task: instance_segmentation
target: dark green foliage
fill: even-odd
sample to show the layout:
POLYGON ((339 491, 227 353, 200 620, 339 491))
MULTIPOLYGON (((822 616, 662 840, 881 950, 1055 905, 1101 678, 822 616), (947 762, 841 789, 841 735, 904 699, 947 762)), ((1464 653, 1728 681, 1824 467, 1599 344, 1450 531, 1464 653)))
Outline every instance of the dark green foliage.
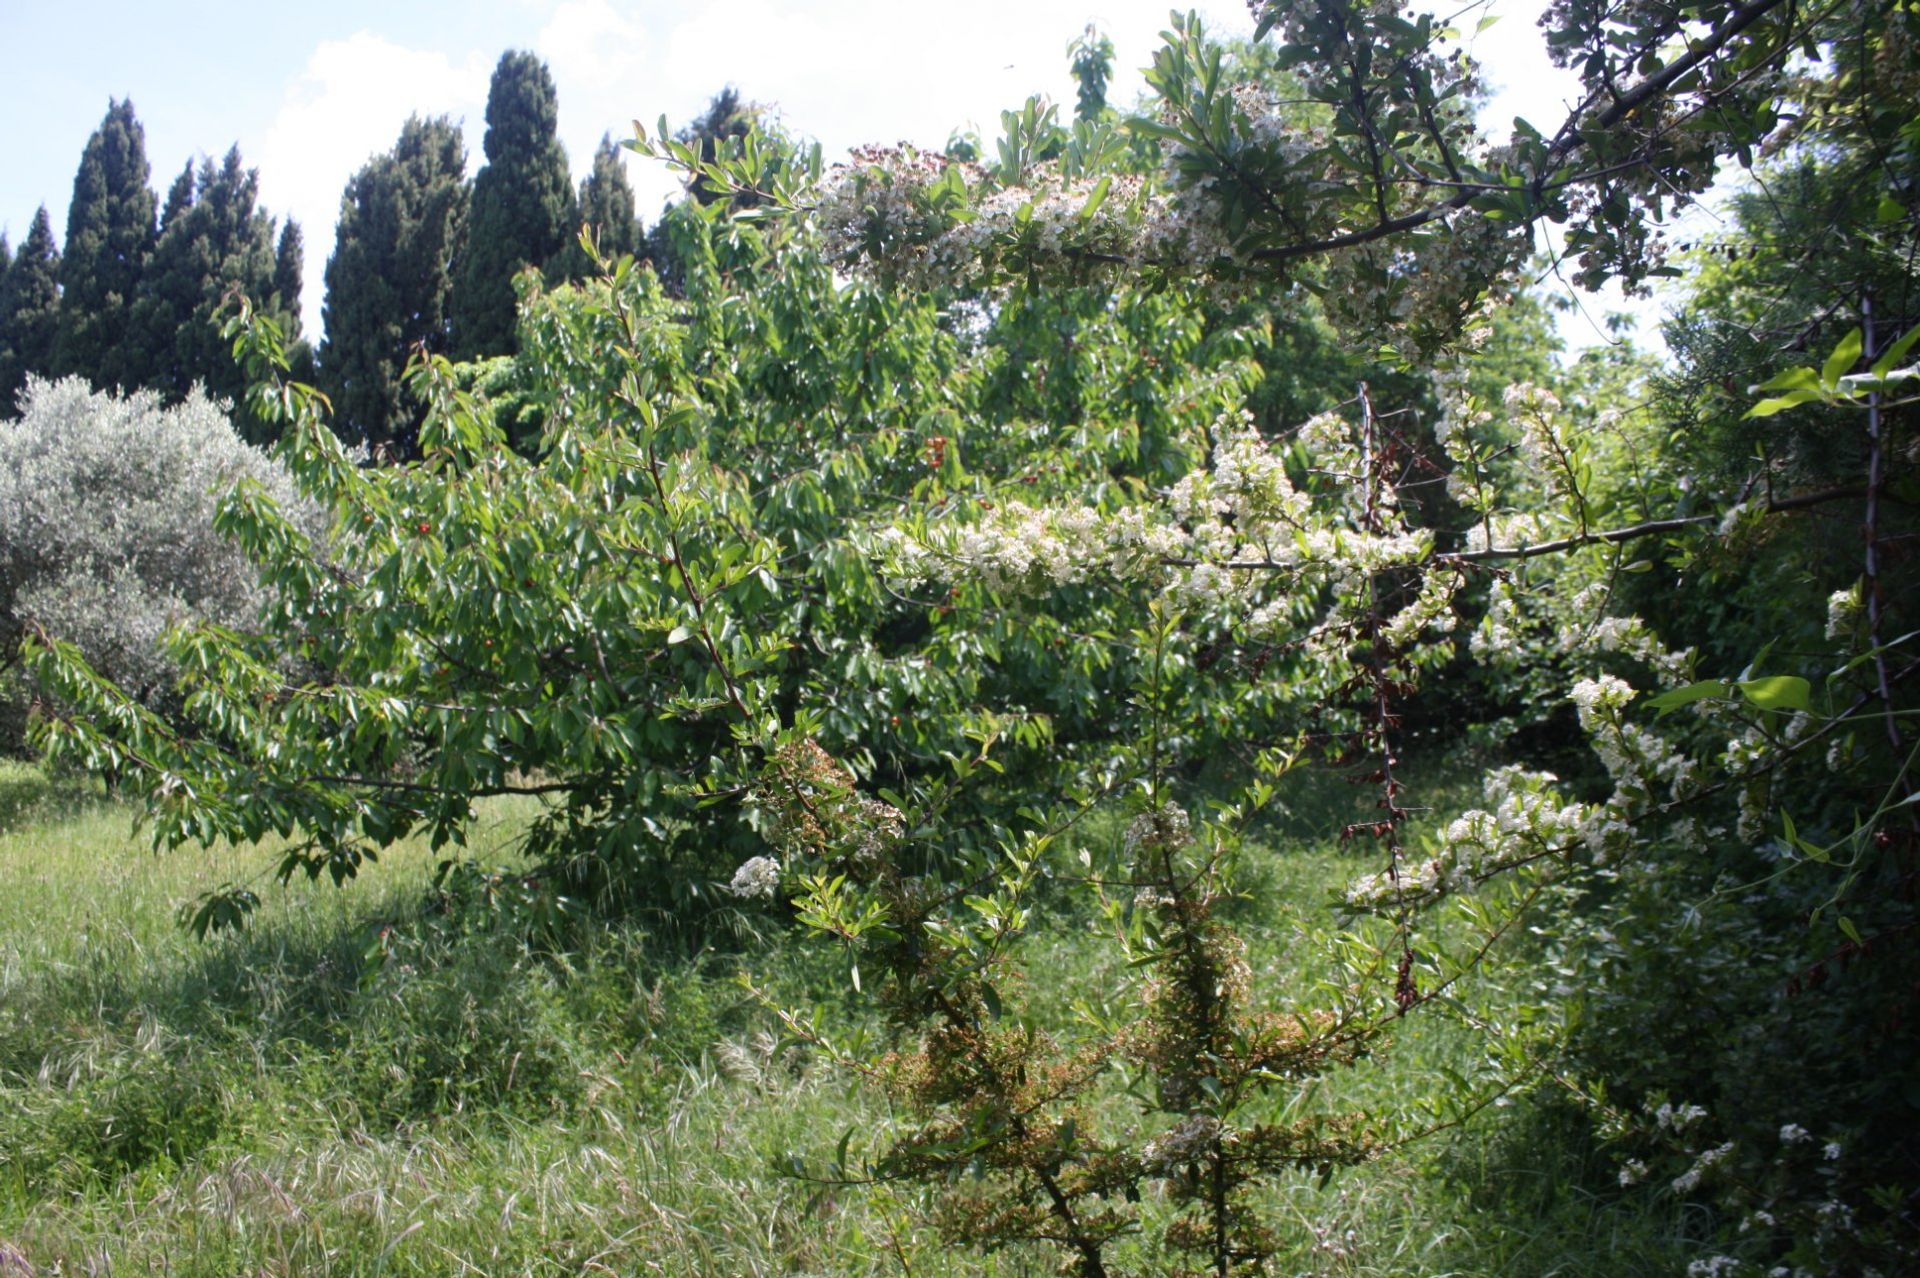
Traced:
POLYGON ((1075 116, 1077 120, 1090 121, 1098 119, 1106 110, 1106 90, 1111 77, 1115 54, 1111 40, 1090 22, 1084 33, 1069 46, 1070 68, 1077 85, 1075 116))
POLYGON ((492 77, 487 107, 486 162, 474 180, 468 238, 456 280, 452 314, 456 349, 465 358, 512 353, 514 347, 515 304, 512 277, 529 265, 544 270, 553 264, 571 235, 573 194, 565 152, 557 138, 557 95, 546 64, 529 52, 513 51, 503 55, 492 77))
POLYGON ((297 221, 289 217, 283 225, 275 254, 272 300, 272 307, 288 317, 290 335, 299 334, 304 265, 304 251, 303 234, 297 221))
MULTIPOLYGON (((638 253, 645 237, 635 212, 635 198, 621 158, 622 151, 604 134, 594 156, 592 171, 580 186, 574 229, 589 228, 601 255, 609 260, 638 253)), ((593 273, 593 263, 575 239, 570 238, 559 258, 555 274, 569 281, 582 280, 593 273)))
MULTIPOLYGON (((759 202, 755 196, 738 192, 724 192, 691 173, 686 175, 686 188, 692 199, 669 207, 646 239, 645 249, 669 295, 680 296, 691 261, 682 256, 689 236, 698 236, 688 221, 696 210, 725 198, 731 208, 751 207, 759 202)), ((714 159, 724 142, 737 142, 761 126, 759 106, 744 101, 736 88, 729 84, 714 96, 703 113, 675 134, 676 141, 693 148, 703 161, 714 159)), ((763 139, 769 136, 762 128, 763 139)))
POLYGON ((335 406, 335 428, 348 438, 404 455, 410 453, 423 409, 404 396, 399 375, 415 346, 444 355, 451 347, 448 316, 452 264, 465 235, 467 192, 464 182, 465 153, 459 129, 447 117, 408 120, 392 152, 374 158, 350 180, 344 193, 335 249, 326 266, 325 340, 320 353, 321 378, 335 406))
POLYGON ((101 387, 133 387, 144 382, 130 338, 131 313, 140 280, 154 246, 156 199, 148 185, 150 172, 144 148, 144 129, 135 116, 131 101, 112 101, 105 119, 87 143, 75 178, 61 265, 62 297, 52 371, 58 375, 79 374, 101 387))
MULTIPOLYGON (((168 402, 178 402, 195 383, 239 405, 243 399, 244 381, 219 330, 220 314, 236 292, 270 306, 275 295, 274 225, 267 213, 257 207, 258 173, 244 166, 237 145, 218 164, 205 158, 196 172, 183 172, 170 189, 161 230, 132 311, 131 328, 143 385, 161 392, 168 402)), ((259 438, 259 426, 241 421, 242 434, 259 438)))
POLYGON ((14 412, 14 399, 29 374, 46 374, 51 363, 56 330, 59 295, 58 278, 60 263, 46 209, 43 205, 36 213, 28 235, 0 282, 0 416, 14 412))
MULTIPOLYGON (((743 139, 755 125, 760 113, 757 105, 743 101, 736 87, 728 85, 715 95, 704 112, 675 136, 678 141, 695 149, 703 161, 715 159, 722 141, 743 139)), ((694 180, 687 189, 703 205, 722 198, 723 192, 694 180)))

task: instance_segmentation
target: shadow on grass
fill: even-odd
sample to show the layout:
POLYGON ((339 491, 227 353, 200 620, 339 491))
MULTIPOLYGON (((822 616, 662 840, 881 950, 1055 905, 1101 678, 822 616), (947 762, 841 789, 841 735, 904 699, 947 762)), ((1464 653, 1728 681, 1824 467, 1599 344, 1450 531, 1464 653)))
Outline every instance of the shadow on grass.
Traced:
POLYGON ((689 959, 628 923, 590 923, 564 947, 541 942, 511 918, 477 914, 424 895, 398 915, 375 908, 321 923, 298 913, 243 933, 142 953, 110 953, 14 979, 0 1008, 0 1198, 110 1186, 128 1175, 181 1163, 214 1146, 245 1150, 269 1134, 310 1126, 318 1137, 378 1135, 457 1116, 463 1124, 554 1119, 581 1112, 611 1092, 626 1113, 643 1115, 662 1106, 716 1041, 761 1022, 765 1014, 732 980, 743 956, 711 953, 689 959))
POLYGON ((20 761, 0 759, 0 835, 60 815, 71 815, 108 802, 105 790, 97 780, 79 774, 50 775, 41 767, 20 761))

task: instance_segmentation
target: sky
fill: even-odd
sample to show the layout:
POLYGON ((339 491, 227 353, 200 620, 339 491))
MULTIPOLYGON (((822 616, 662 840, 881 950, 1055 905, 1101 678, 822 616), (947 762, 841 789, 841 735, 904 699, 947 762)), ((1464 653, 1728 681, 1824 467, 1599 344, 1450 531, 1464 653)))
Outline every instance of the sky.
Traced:
MULTIPOLYGON (((326 6, 241 4, 217 1, 0 0, 0 27, 12 52, 0 90, 0 225, 17 248, 42 202, 61 235, 79 154, 113 98, 130 97, 144 126, 155 191, 161 194, 184 165, 236 145, 260 175, 260 201, 272 214, 297 218, 306 238, 304 321, 309 336, 320 333, 323 277, 342 189, 354 171, 393 143, 409 113, 446 114, 465 123, 470 174, 481 163, 486 91, 492 68, 506 49, 531 49, 549 64, 558 87, 560 136, 578 181, 603 133, 630 137, 633 119, 683 125, 725 84, 776 110, 791 131, 820 140, 830 161, 860 142, 942 145, 957 127, 993 133, 1000 112, 1042 92, 1069 109, 1074 97, 1066 46, 1092 22, 1106 32, 1118 51, 1109 101, 1131 103, 1167 20, 1166 0, 980 0, 963 7, 882 0, 515 0, 337 0, 326 6)), ((1496 92, 1486 120, 1557 122, 1574 92, 1572 77, 1546 62, 1535 25, 1542 0, 1486 0, 1500 20, 1472 41, 1496 92)), ((649 223, 678 188, 670 174, 629 154, 629 174, 649 223)), ((1210 3, 1199 8, 1211 31, 1250 35, 1253 21, 1243 5, 1210 3)), ((1561 328, 1574 346, 1599 341, 1599 329, 1576 312, 1561 328)), ((1622 303, 1616 298, 1586 299, 1594 320, 1622 303)))

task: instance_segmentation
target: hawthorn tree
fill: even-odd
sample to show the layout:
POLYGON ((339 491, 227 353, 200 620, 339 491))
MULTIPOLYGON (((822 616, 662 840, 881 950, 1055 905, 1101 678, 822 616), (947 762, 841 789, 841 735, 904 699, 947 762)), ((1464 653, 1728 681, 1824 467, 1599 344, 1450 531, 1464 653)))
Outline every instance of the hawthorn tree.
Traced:
MULTIPOLYGON (((1516 383, 1491 400, 1448 354, 1510 286, 1538 223, 1558 224, 1584 278, 1641 283, 1665 269, 1650 220, 1771 134, 1808 58, 1842 67, 1900 8, 1557 6, 1547 39, 1589 88, 1567 120, 1486 141, 1470 116, 1476 76, 1439 20, 1380 4, 1304 0, 1260 9, 1284 81, 1242 81, 1192 18, 1177 20, 1151 71, 1157 109, 1127 126, 1016 111, 986 163, 886 147, 833 170, 751 131, 712 146, 637 136, 711 197, 683 213, 685 299, 667 298, 631 264, 577 293, 532 294, 516 368, 544 411, 540 460, 513 457, 488 411, 438 360, 414 373, 428 404, 419 466, 369 473, 347 462, 308 390, 275 377, 275 327, 242 328, 295 471, 335 517, 336 551, 296 533, 272 503, 243 490, 222 515, 280 601, 262 636, 187 630, 172 640, 198 718, 186 730, 144 713, 50 636, 31 645, 34 671, 66 706, 42 726, 48 749, 126 772, 149 792, 160 842, 296 835, 282 871, 344 876, 412 828, 457 842, 484 795, 527 791, 551 802, 527 836, 548 907, 640 888, 646 908, 684 918, 692 901, 776 895, 867 972, 893 1032, 887 1053, 862 1052, 803 1009, 789 1032, 893 1091, 895 1121, 807 1175, 928 1184, 955 1240, 1057 1248, 1068 1272, 1257 1273, 1279 1247, 1260 1185, 1364 1158, 1426 1125, 1409 1114, 1289 1119, 1308 1079, 1353 1061, 1415 1008, 1457 1006, 1502 940, 1537 925, 1558 969, 1595 976, 1599 994, 1572 1010, 1550 986, 1513 1022, 1467 1018, 1512 1071, 1443 1101, 1443 1126, 1527 1079, 1551 1075, 1622 1155, 1622 1184, 1650 1176, 1723 1212, 1722 1253, 1702 1265, 1890 1266, 1911 1250, 1910 1153, 1839 1100, 1812 1114, 1788 1086, 1712 1096, 1630 1094, 1541 1056, 1564 1014, 1616 1013, 1650 963, 1705 979, 1758 954, 1776 986, 1768 1015, 1912 936, 1908 598, 1888 557, 1891 475, 1910 443, 1911 334, 1859 327, 1777 373, 1753 415, 1816 411, 1856 422, 1865 483, 1839 492, 1799 487, 1770 467, 1705 491, 1603 368, 1577 395, 1516 383), (1375 855, 1345 894, 1341 974, 1327 989, 1254 982, 1223 913, 1237 832, 1273 802, 1285 771, 1317 757, 1371 788, 1376 806, 1339 833, 1375 855), (1761 650, 1735 668, 1623 606, 1639 575, 1679 595, 1726 550, 1848 501, 1866 516, 1860 581, 1777 604, 1827 616, 1816 648, 1761 650), (1345 342, 1430 360, 1439 420, 1420 424, 1364 383, 1284 431, 1246 415, 1247 348, 1191 325, 1192 289, 1316 291, 1345 342), (1485 774, 1482 800, 1415 842, 1406 715, 1427 684, 1468 662, 1541 731, 1578 745, 1570 779, 1508 755, 1485 774), (1133 977, 1126 1011, 1044 1025, 1018 991, 1039 884, 1087 892, 1133 977), (1070 393, 1027 422, 981 413, 999 326, 1066 314, 1089 349, 1070 393), (1790 881, 1785 941, 1668 923, 1790 881), (1127 837, 1060 858, 1063 831, 1103 804, 1122 809, 1127 837), (1792 823, 1833 762, 1871 803, 1792 823), (1099 1090, 1120 1059, 1137 1071, 1123 1117, 1099 1090), (1095 288, 1096 306, 1022 306, 1033 292, 1095 288), (1194 784, 1202 763, 1232 763, 1226 795, 1194 784), (327 676, 299 682, 273 664, 289 652, 327 676), (1124 352, 1145 332, 1163 344, 1134 366, 1124 352)), ((1865 1033, 1897 1082, 1912 1029, 1877 1019, 1882 983, 1813 1004, 1808 1023, 1865 1033)), ((204 902, 203 926, 241 913, 240 887, 204 902)), ((1682 1019, 1682 1002, 1624 1012, 1682 1019)), ((1800 146, 1830 140, 1806 112, 1800 146)))

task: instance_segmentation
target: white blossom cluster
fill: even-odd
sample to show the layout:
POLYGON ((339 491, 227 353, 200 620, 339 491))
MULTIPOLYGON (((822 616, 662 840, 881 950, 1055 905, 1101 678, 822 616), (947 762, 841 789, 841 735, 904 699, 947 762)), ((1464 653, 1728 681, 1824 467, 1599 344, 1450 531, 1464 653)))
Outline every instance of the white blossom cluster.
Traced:
POLYGON ((756 856, 742 863, 736 870, 728 887, 729 892, 739 898, 771 898, 779 886, 781 867, 777 861, 768 856, 756 856))
POLYGON ((1272 449, 1245 414, 1237 420, 1223 420, 1210 468, 1191 471, 1174 485, 1167 504, 1174 517, 1193 528, 1191 547, 1197 554, 1235 554, 1252 546, 1271 551, 1281 541, 1291 541, 1295 533, 1307 530, 1310 500, 1292 485, 1282 458, 1272 449))
POLYGON ((1452 574, 1434 572, 1426 576, 1414 600, 1395 613, 1382 628, 1381 634, 1385 643, 1397 648, 1406 648, 1428 633, 1447 634, 1452 632, 1456 623, 1453 602, 1460 589, 1460 579, 1452 574))
POLYGON ((1129 860, 1137 860, 1142 854, 1167 849, 1180 849, 1191 841, 1191 825, 1188 813, 1177 803, 1166 802, 1135 817, 1126 830, 1123 842, 1124 850, 1129 860))
POLYGON ((924 539, 894 526, 877 531, 868 547, 887 573, 910 584, 952 575, 970 577, 999 592, 1033 593, 1085 582, 1101 571, 1125 579, 1158 573, 1164 560, 1182 552, 1186 545, 1177 528, 1151 521, 1145 512, 1131 508, 1108 516, 1083 505, 1041 508, 1012 501, 998 506, 990 519, 975 524, 943 527, 924 539))
POLYGON ((1487 607, 1480 623, 1469 638, 1469 651, 1477 660, 1503 665, 1515 665, 1523 654, 1521 646, 1523 623, 1514 587, 1510 581, 1497 580, 1489 590, 1487 607))
POLYGON ((1672 1181, 1671 1187, 1676 1194, 1687 1194, 1697 1188, 1708 1173, 1731 1156, 1735 1148, 1734 1142, 1728 1142, 1697 1155, 1691 1166, 1672 1181))
POLYGON ((1856 582, 1852 587, 1832 593, 1828 601, 1825 634, 1828 639, 1845 638, 1851 634, 1864 608, 1864 602, 1860 583, 1856 582))
POLYGON ((1099 178, 1067 178, 1050 166, 1029 173, 1025 185, 992 186, 984 168, 904 146, 856 148, 852 164, 835 166, 823 177, 812 212, 832 258, 846 265, 863 267, 907 287, 936 287, 992 269, 1021 270, 1050 262, 1123 276, 1152 265, 1188 270, 1236 259, 1238 251, 1214 203, 1195 191, 1168 195, 1137 174, 1112 174, 1099 178))
POLYGON ((1444 868, 1438 860, 1413 861, 1409 860, 1388 869, 1363 875, 1347 886, 1343 898, 1347 907, 1356 911, 1376 910, 1418 902, 1431 897, 1439 891, 1444 880, 1444 868))
POLYGON ((1614 838, 1614 826, 1624 832, 1625 825, 1609 821, 1606 810, 1567 799, 1556 791, 1556 775, 1507 765, 1490 772, 1483 781, 1483 796, 1489 807, 1467 810, 1448 824, 1441 837, 1439 851, 1427 860, 1363 876, 1348 886, 1344 898, 1350 909, 1371 909, 1429 896, 1468 890, 1492 875, 1529 858, 1614 838))
POLYGON ((1663 1101, 1656 1110, 1654 1116, 1657 1128, 1663 1131, 1684 1132, 1706 1117, 1708 1111, 1696 1104, 1687 1103, 1676 1106, 1669 1102, 1663 1101))
POLYGON ((1564 534, 1566 530, 1547 514, 1539 511, 1489 513, 1467 530, 1467 549, 1471 552, 1481 552, 1495 548, 1524 547, 1551 540, 1564 534))
POLYGON ((1696 763, 1659 735, 1624 718, 1622 712, 1636 692, 1622 680, 1605 673, 1596 679, 1578 680, 1571 694, 1580 722, 1595 753, 1621 788, 1647 793, 1657 782, 1677 796, 1693 791, 1697 770, 1696 763))
MULTIPOLYGON (((1040 508, 1017 500, 996 504, 975 522, 950 521, 915 530, 889 526, 872 534, 867 547, 887 575, 912 584, 937 578, 977 580, 995 591, 1036 594, 1101 578, 1149 583, 1200 609, 1231 607, 1260 632, 1286 620, 1290 611, 1282 588, 1304 582, 1324 583, 1351 594, 1385 568, 1418 566, 1432 557, 1432 532, 1406 528, 1392 509, 1378 512, 1379 531, 1363 531, 1342 518, 1316 513, 1307 494, 1294 487, 1281 455, 1242 412, 1216 422, 1211 463, 1177 481, 1164 502, 1103 512, 1081 505, 1040 508)), ((1451 599, 1455 586, 1452 581, 1421 592, 1389 625, 1396 640, 1452 628, 1451 599)))
POLYGON ((1604 616, 1593 622, 1586 632, 1586 642, 1575 645, 1580 633, 1570 627, 1563 631, 1561 641, 1562 651, 1586 650, 1626 655, 1675 680, 1684 680, 1692 668, 1694 654, 1692 650, 1675 650, 1666 648, 1638 616, 1604 616))

